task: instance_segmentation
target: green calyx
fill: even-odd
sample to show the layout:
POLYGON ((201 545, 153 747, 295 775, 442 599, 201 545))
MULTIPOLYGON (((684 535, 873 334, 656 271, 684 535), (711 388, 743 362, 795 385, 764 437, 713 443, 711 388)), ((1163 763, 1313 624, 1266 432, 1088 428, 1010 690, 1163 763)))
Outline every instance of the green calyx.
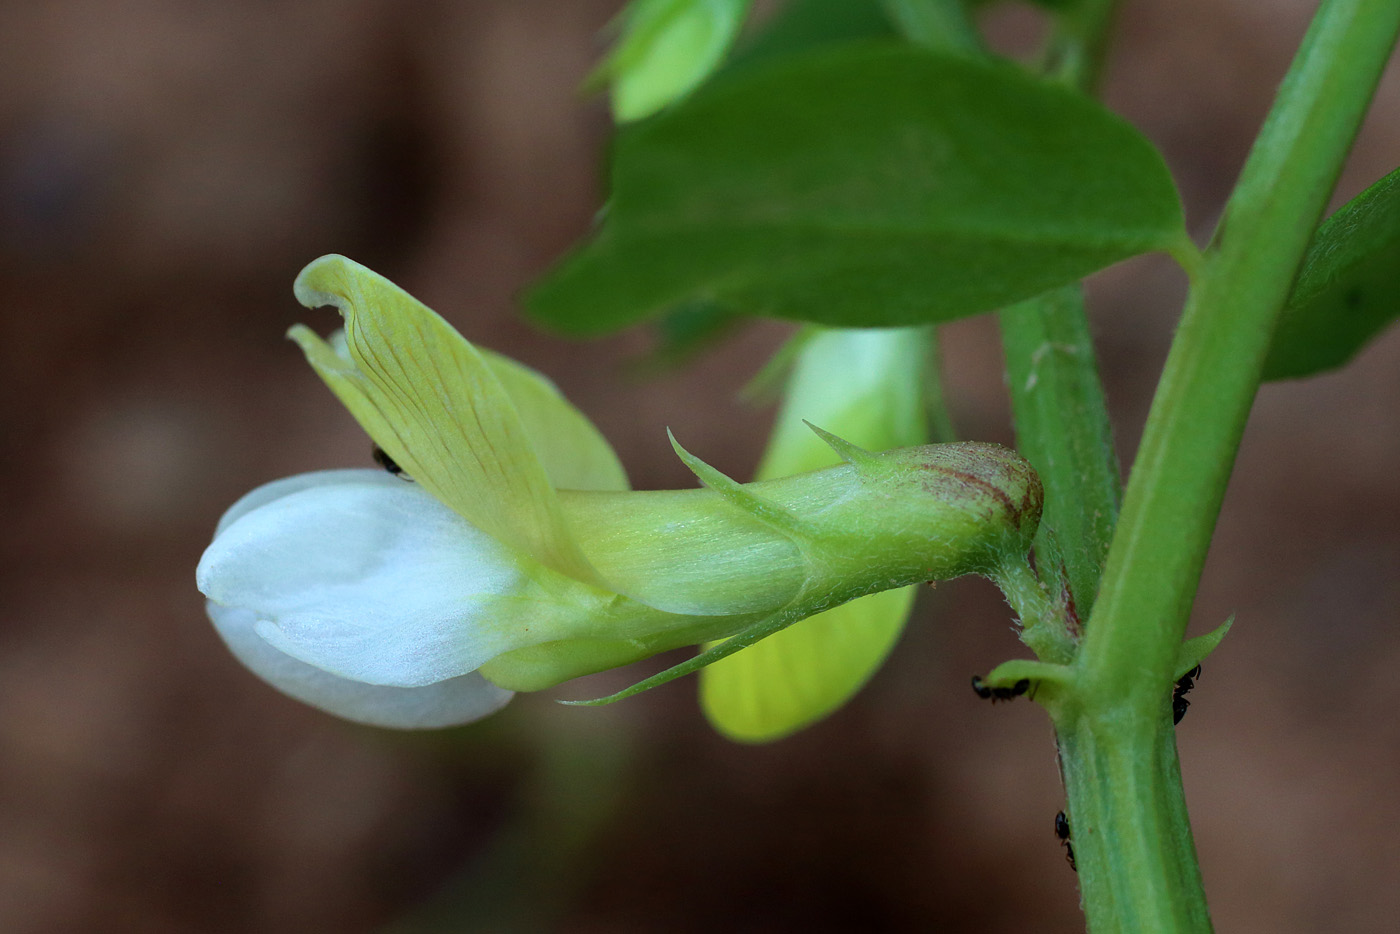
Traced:
POLYGON ((669 573, 649 559, 648 589, 666 588, 671 597, 649 595, 641 599, 674 611, 698 612, 728 605, 752 609, 755 585, 745 581, 728 588, 714 568, 743 564, 752 577, 770 580, 774 592, 868 593, 906 584, 987 572, 1000 565, 1005 557, 1027 552, 1043 506, 1040 482, 1030 466, 1014 452, 994 444, 960 443, 897 449, 881 453, 859 452, 859 461, 804 474, 740 485, 694 458, 686 456, 708 489, 620 494, 601 492, 564 494, 565 510, 578 530, 585 555, 614 586, 629 594, 633 550, 665 555, 669 573), (705 594, 686 597, 692 589, 691 568, 710 568, 704 575, 705 594), (684 608, 679 603, 688 599, 700 601, 684 608))
MULTIPOLYGON (((733 638, 636 687, 637 691, 693 671, 805 618, 860 597, 924 581, 947 579, 971 573, 993 574, 1006 563, 1024 558, 1037 529, 1043 496, 1039 480, 1027 462, 1009 450, 993 444, 963 443, 915 447, 875 453, 841 445, 848 462, 825 470, 742 485, 689 457, 708 489, 634 493, 561 493, 561 503, 588 560, 621 594, 672 614, 710 617, 708 639, 733 638)), ((635 659, 694 641, 695 624, 681 638, 665 632, 637 641, 635 659)), ((578 674, 567 643, 557 645, 560 681, 578 674)), ((548 647, 537 647, 529 654, 532 667, 549 665, 548 647)), ((501 658, 483 672, 499 684, 501 658)), ((633 658, 617 658, 603 668, 623 664, 633 658)))

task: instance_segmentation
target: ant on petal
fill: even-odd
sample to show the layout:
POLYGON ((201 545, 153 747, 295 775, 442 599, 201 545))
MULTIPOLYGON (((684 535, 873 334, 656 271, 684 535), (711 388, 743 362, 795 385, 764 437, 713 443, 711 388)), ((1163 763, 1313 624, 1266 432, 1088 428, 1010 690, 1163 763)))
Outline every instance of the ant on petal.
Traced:
POLYGON ((373 459, 390 474, 406 481, 412 482, 412 478, 408 476, 398 464, 378 445, 374 445, 372 452, 373 459))

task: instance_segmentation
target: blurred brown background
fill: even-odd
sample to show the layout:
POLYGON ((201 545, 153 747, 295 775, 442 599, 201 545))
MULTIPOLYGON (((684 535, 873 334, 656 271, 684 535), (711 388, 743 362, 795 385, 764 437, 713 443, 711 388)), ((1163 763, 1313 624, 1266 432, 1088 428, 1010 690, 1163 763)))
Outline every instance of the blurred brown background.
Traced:
MULTIPOLYGON (((1019 652, 997 593, 976 580, 928 592, 896 655, 855 703, 815 729, 770 747, 732 746, 707 729, 685 682, 601 711, 559 707, 551 698, 594 696, 632 672, 519 698, 503 715, 468 729, 409 737, 350 726, 280 697, 232 661, 205 620, 193 568, 221 510, 255 484, 303 470, 369 464, 368 442, 281 335, 294 320, 332 321, 295 305, 289 286, 301 265, 323 252, 344 252, 399 281, 478 341, 549 372, 615 443, 639 488, 691 484, 664 439, 668 424, 699 455, 741 477, 755 465, 769 417, 733 399, 788 329, 760 324, 681 371, 643 380, 625 366, 649 346, 642 332, 579 347, 537 333, 517 316, 512 296, 589 225, 607 114, 577 92, 618 0, 232 2, 63 0, 0 4, 0 334, 0 497, 0 930, 14 934, 114 932, 621 931, 1080 931, 1074 882, 1051 830, 1061 800, 1048 721, 1032 704, 982 705, 966 679, 1019 652)), ((1197 632, 1237 612, 1235 632, 1209 663, 1178 734, 1203 866, 1219 929, 1232 932, 1386 931, 1400 914, 1400 678, 1400 490, 1400 333, 1390 333, 1344 373, 1262 391, 1197 605, 1197 632)), ((1314 5, 1300 0, 1129 0, 1107 98, 1165 149, 1198 234, 1208 231, 1314 5)), ((1172 265, 1151 257, 1108 271, 1093 282, 1094 320, 1125 463, 1134 447, 1184 288, 1172 265)), ((994 328, 983 318, 947 328, 952 404, 965 437, 1010 441, 994 328)), ((1400 86, 1390 74, 1338 195, 1347 198, 1400 162, 1400 86)), ((998 35, 1024 45, 1032 16, 997 13, 998 35)))

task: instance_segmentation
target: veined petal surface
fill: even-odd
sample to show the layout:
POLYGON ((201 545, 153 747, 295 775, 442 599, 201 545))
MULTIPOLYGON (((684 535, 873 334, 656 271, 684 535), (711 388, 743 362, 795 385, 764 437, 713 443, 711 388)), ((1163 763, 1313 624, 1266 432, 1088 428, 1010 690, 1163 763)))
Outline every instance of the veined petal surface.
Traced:
MULTIPOLYGON (((563 490, 625 491, 631 489, 623 465, 606 438, 581 411, 566 399, 552 380, 534 369, 505 356, 483 348, 477 349, 513 403, 522 425, 554 487, 563 490)), ((337 329, 325 341, 348 366, 353 366, 344 329, 337 329)), ((294 337, 299 341, 306 339, 299 331, 294 337)))
POLYGON ((493 612, 494 604, 519 592, 529 581, 519 556, 476 528, 422 489, 378 471, 340 471, 274 484, 271 491, 256 491, 230 511, 234 514, 205 552, 196 573, 200 590, 217 605, 253 613, 255 632, 275 648, 332 674, 370 684, 417 687, 465 675, 491 658, 520 644, 517 628, 493 612))
POLYGON ((367 725, 401 729, 435 729, 473 722, 501 709, 514 694, 496 686, 475 672, 416 688, 372 685, 331 674, 279 651, 255 632, 256 614, 247 609, 226 607, 209 600, 206 608, 219 634, 236 658, 276 689, 300 701, 337 716, 367 725))
POLYGON ((481 354, 441 317, 385 278, 341 256, 331 255, 314 260, 298 276, 294 288, 298 300, 308 307, 335 306, 344 318, 348 361, 303 325, 295 327, 288 334, 300 345, 313 367, 372 437, 411 476, 478 529, 552 569, 581 580, 597 582, 597 576, 580 551, 561 514, 556 492, 515 406, 496 373, 481 354))

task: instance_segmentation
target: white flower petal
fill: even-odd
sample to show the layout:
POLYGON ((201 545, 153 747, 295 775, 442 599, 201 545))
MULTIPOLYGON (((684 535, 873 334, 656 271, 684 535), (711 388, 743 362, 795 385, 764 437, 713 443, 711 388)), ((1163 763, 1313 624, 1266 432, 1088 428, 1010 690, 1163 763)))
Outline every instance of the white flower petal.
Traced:
POLYGON ((406 482, 390 475, 382 469, 361 469, 329 470, 299 474, 270 482, 254 489, 235 502, 220 519, 215 532, 215 539, 233 522, 255 509, 287 495, 317 486, 351 483, 378 483, 390 486, 406 482))
POLYGON ((280 481, 249 494, 203 555, 196 576, 201 591, 218 605, 250 611, 257 633, 279 650, 336 675, 370 684, 418 687, 466 674, 502 652, 517 647, 518 638, 490 610, 498 597, 516 594, 527 580, 519 556, 465 521, 419 487, 374 471, 345 471, 280 481))
POLYGON ((286 655, 255 634, 256 615, 247 609, 224 607, 210 601, 207 608, 212 622, 232 653, 247 667, 277 689, 298 700, 345 719, 376 726, 405 729, 434 729, 472 722, 497 711, 508 702, 514 693, 495 686, 476 672, 421 687, 409 688, 366 684, 337 676, 286 655))

